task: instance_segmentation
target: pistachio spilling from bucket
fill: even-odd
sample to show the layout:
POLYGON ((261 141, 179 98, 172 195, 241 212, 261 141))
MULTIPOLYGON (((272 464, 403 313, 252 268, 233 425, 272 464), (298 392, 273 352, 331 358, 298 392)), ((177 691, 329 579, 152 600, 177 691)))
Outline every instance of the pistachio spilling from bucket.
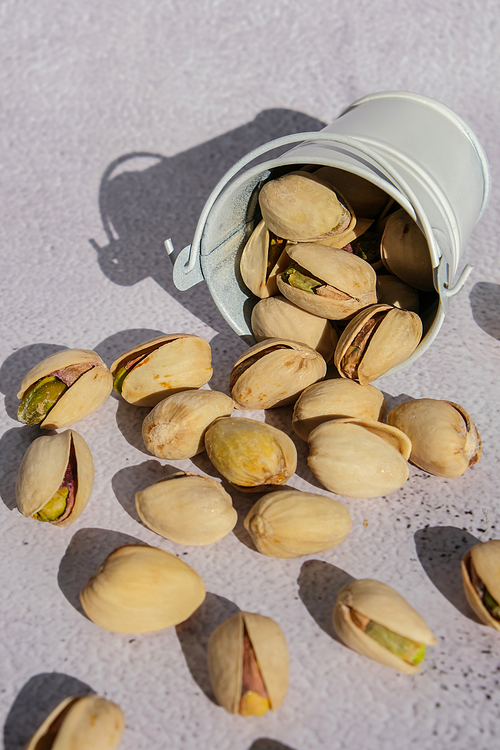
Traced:
POLYGON ((436 639, 423 619, 400 594, 385 583, 369 579, 364 579, 351 582, 339 592, 333 611, 333 625, 338 636, 345 645, 357 652, 374 660, 403 672, 410 674, 418 672, 425 655, 426 645, 436 645, 436 639))
POLYGON ((262 299, 266 298, 277 293, 276 277, 278 273, 284 269, 289 261, 285 251, 287 241, 270 232, 262 220, 253 231, 242 252, 240 263, 240 270, 243 281, 253 294, 262 299))
POLYGON ((220 705, 230 713, 245 716, 261 716, 268 712, 277 710, 284 700, 288 687, 289 661, 286 640, 278 624, 270 618, 259 614, 244 612, 239 612, 214 629, 210 637, 208 647, 208 668, 211 682, 216 698, 220 705))
POLYGON ((489 542, 481 543, 474 546, 466 553, 462 559, 461 568, 465 594, 468 602, 474 612, 484 624, 491 626, 496 630, 500 630, 500 540, 490 540, 489 542))

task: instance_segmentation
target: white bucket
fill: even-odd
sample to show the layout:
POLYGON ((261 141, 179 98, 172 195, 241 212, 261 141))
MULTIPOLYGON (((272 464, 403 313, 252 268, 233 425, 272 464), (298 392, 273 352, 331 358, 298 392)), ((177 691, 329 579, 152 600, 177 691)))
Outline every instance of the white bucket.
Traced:
MULTIPOLYGON (((448 309, 449 299, 462 288, 472 268, 467 265, 454 283, 459 261, 472 231, 485 209, 490 194, 490 177, 487 159, 475 135, 457 115, 441 103, 417 94, 394 91, 369 95, 352 104, 330 125, 318 132, 290 135, 270 142, 250 152, 227 172, 212 192, 200 216, 192 244, 181 251, 174 263, 173 281, 178 289, 185 290, 204 279, 217 306, 231 327, 250 344, 254 342, 249 323, 252 309, 257 300, 244 285, 239 274, 239 255, 259 216, 257 196, 262 183, 300 165, 318 165, 336 167, 358 175, 380 187, 414 218, 427 239, 434 275, 434 286, 438 295, 435 304, 423 313, 424 335, 414 354, 390 373, 406 367, 426 350, 438 333, 448 309), (295 143, 300 144, 276 158, 252 165, 256 159, 274 149, 295 143)), ((174 250, 168 239, 165 244, 169 254, 174 250)))

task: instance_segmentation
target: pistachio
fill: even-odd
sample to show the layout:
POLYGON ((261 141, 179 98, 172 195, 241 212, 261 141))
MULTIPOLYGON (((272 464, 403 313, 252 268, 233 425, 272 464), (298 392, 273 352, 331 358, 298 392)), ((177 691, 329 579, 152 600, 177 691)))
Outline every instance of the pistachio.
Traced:
MULTIPOLYGON (((318 238, 314 240, 314 244, 326 245, 333 248, 342 249, 348 252, 354 251, 354 246, 361 242, 367 231, 373 223, 373 219, 357 218, 355 226, 342 232, 341 234, 333 236, 328 236, 324 238, 318 238)), ((360 253, 356 253, 365 260, 368 260, 360 253)), ((380 260, 380 252, 378 252, 378 260, 380 260)))
POLYGON ((87 416, 100 407, 112 392, 112 377, 105 364, 96 352, 90 350, 66 349, 55 353, 33 367, 23 379, 17 396, 21 401, 18 411, 18 421, 48 429, 57 429, 66 427, 87 416))
POLYGON ((262 220, 253 231, 248 241, 243 249, 240 261, 240 270, 243 281, 253 294, 260 298, 266 298, 277 293, 276 275, 285 268, 289 261, 285 251, 287 241, 278 237, 268 230, 262 220))
POLYGON ((127 402, 139 406, 154 406, 168 395, 181 391, 199 388, 207 383, 212 375, 210 343, 199 337, 191 334, 171 334, 152 339, 123 353, 111 366, 111 372, 114 377, 114 388, 127 402))
POLYGON ((214 422, 208 429, 205 435, 205 444, 208 456, 215 467, 232 485, 239 489, 249 491, 257 491, 286 483, 295 471, 297 460, 296 449, 290 437, 280 430, 262 422, 246 418, 222 417, 214 422))
POLYGON ((370 579, 362 579, 350 583, 339 592, 333 611, 333 625, 338 636, 345 645, 357 652, 374 660, 408 674, 412 674, 420 671, 420 664, 425 655, 425 645, 436 645, 436 639, 422 618, 400 594, 386 584, 370 579))
POLYGON ((347 536, 352 526, 352 520, 349 512, 344 505, 330 497, 293 489, 270 492, 255 503, 245 519, 244 524, 259 552, 270 557, 283 558, 294 558, 314 554, 328 550, 340 544, 347 536))
POLYGON ((204 450, 204 435, 207 428, 219 416, 228 416, 232 413, 234 405, 232 399, 221 392, 206 390, 196 390, 175 393, 160 401, 145 418, 142 427, 142 436, 146 449, 158 458, 176 460, 191 458, 204 450))
POLYGON ((28 743, 26 750, 40 750, 44 749, 57 750, 77 750, 81 748, 96 750, 116 750, 120 742, 124 729, 124 716, 120 706, 102 697, 95 695, 71 696, 63 700, 46 718, 28 743))
POLYGON ((176 543, 188 545, 206 545, 216 542, 228 534, 236 526, 237 514, 233 507, 231 498, 219 482, 209 477, 179 472, 135 494, 135 505, 141 520, 154 532, 176 543))
POLYGON ((289 661, 286 640, 278 624, 270 618, 259 614, 244 612, 239 612, 214 629, 210 637, 208 647, 208 670, 216 698, 220 705, 230 713, 246 716, 263 715, 269 710, 277 710, 284 700, 288 686, 289 661))
POLYGON ((229 392, 239 410, 251 410, 266 409, 292 403, 305 388, 323 378, 327 370, 326 362, 318 352, 305 344, 287 339, 272 338, 257 344, 247 350, 235 363, 230 375, 229 392))
POLYGON ((377 279, 377 298, 379 303, 385 304, 418 313, 419 309, 419 299, 417 291, 414 288, 392 275, 379 275, 377 279))
POLYGON ((491 540, 474 546, 463 556, 461 566, 465 594, 468 602, 474 612, 484 624, 500 630, 500 540, 491 540))
POLYGON ((434 291, 433 268, 428 243, 423 233, 416 223, 405 210, 401 208, 388 216, 381 242, 381 256, 384 266, 393 274, 414 288, 425 291, 434 291))
POLYGON ((412 445, 405 434, 394 427, 375 421, 344 418, 322 423, 310 432, 308 464, 317 478, 328 490, 341 495, 356 498, 367 498, 383 496, 402 487, 409 477, 408 460, 412 445))
POLYGON ((482 448, 481 438, 473 421, 466 411, 459 405, 449 401, 429 399, 425 398, 406 401, 396 407, 388 414, 387 422, 407 434, 412 443, 411 462, 428 473, 442 477, 453 478, 461 476, 467 468, 478 462, 481 456, 482 448))
POLYGON ((19 509, 24 516, 63 527, 73 523, 80 515, 87 505, 92 492, 94 479, 94 466, 91 453, 85 440, 75 431, 68 430, 51 436, 41 436, 31 444, 24 456, 19 469, 16 485, 16 496, 19 509))
POLYGON ((366 179, 355 174, 342 169, 323 166, 315 172, 315 176, 325 181, 340 191, 352 207, 357 216, 364 216, 372 219, 378 216, 383 210, 389 199, 388 195, 380 188, 366 179))
POLYGON ((130 545, 117 548, 106 558, 86 584, 79 595, 84 612, 92 622, 107 630, 120 633, 139 633, 152 632, 176 625, 186 620, 203 602, 206 594, 204 584, 197 572, 174 555, 159 548, 139 545, 130 545))

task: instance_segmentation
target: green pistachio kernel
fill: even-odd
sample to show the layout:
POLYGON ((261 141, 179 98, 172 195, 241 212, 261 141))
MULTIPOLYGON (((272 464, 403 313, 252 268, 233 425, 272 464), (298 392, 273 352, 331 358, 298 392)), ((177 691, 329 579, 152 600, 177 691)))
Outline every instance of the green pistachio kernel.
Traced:
POLYGON ((66 510, 67 500, 69 496, 69 490, 66 486, 65 488, 60 488, 54 495, 45 505, 42 509, 32 516, 37 520, 43 522, 53 522, 63 515, 64 511, 66 510))
POLYGON ((482 600, 486 608, 489 612, 495 619, 500 620, 500 607, 496 600, 493 598, 486 588, 485 588, 483 593, 482 600))
POLYGON ((291 286, 298 289, 311 293, 315 293, 316 288, 324 285, 324 283, 319 281, 304 274, 298 269, 301 268, 293 265, 287 268, 283 275, 283 280, 291 286))
POLYGON ((382 646, 407 663, 412 665, 416 665, 422 662, 425 656, 425 644, 419 643, 398 634, 384 627, 373 621, 369 621, 365 629, 365 633, 372 638, 382 646))
POLYGON ((17 416, 18 420, 29 425, 35 425, 39 424, 43 421, 50 410, 67 389, 69 387, 55 376, 47 376, 36 382, 24 395, 20 403, 17 416))
POLYGON ((114 384, 113 386, 115 391, 121 396, 124 379, 127 375, 129 371, 126 367, 123 367, 118 370, 114 379, 114 384))

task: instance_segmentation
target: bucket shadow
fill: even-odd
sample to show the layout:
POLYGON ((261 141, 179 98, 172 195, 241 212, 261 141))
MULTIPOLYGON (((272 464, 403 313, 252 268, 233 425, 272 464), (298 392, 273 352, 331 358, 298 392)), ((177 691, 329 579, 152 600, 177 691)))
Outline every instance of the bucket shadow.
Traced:
POLYGON ((323 631, 333 639, 340 642, 333 627, 332 616, 334 605, 339 592, 346 585, 357 580, 345 571, 331 564, 317 560, 309 560, 303 563, 298 579, 299 596, 312 617, 323 631))
POLYGON ((469 296, 473 318, 479 327, 492 337, 500 341, 500 285, 488 282, 480 282, 475 284, 471 291, 469 296))

